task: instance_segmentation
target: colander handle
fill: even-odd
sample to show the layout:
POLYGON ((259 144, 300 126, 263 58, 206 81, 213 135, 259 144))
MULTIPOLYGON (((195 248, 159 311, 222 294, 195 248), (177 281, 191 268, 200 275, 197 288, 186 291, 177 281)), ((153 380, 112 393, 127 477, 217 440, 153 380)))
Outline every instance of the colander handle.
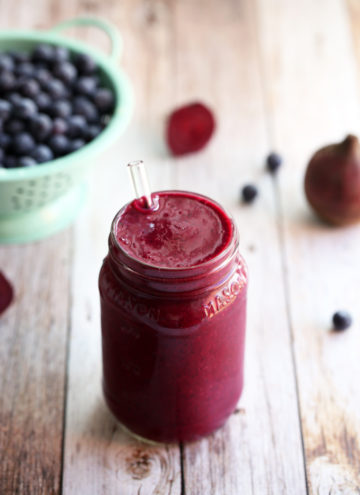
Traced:
POLYGON ((119 59, 122 49, 122 41, 119 32, 115 26, 100 18, 92 17, 80 17, 61 22, 52 28, 51 28, 50 32, 55 33, 60 32, 68 28, 72 27, 87 26, 91 26, 96 27, 103 31, 109 38, 111 42, 111 48, 109 57, 114 61, 119 59))

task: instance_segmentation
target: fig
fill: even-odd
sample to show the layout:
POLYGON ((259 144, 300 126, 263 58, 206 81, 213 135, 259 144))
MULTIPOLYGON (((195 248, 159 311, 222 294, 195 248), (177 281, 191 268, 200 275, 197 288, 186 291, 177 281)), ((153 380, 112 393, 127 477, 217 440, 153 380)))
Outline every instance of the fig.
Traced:
POLYGON ((360 144, 358 138, 353 135, 348 135, 342 142, 326 146, 318 150, 311 158, 305 174, 305 191, 307 199, 313 209, 320 218, 332 224, 341 226, 360 221, 360 144))

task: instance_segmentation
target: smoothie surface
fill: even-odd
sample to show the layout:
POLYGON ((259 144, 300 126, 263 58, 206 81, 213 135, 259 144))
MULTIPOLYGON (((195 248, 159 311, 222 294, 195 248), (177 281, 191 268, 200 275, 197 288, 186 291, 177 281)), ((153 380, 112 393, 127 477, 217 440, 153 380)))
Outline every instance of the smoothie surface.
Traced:
POLYGON ((230 242, 233 228, 231 220, 221 208, 210 200, 192 193, 177 191, 165 191, 156 193, 159 199, 159 207, 154 211, 147 211, 137 207, 137 200, 127 205, 119 217, 115 226, 115 235, 119 244, 127 254, 145 263, 159 267, 168 268, 185 268, 195 266, 210 260, 220 253, 230 242))

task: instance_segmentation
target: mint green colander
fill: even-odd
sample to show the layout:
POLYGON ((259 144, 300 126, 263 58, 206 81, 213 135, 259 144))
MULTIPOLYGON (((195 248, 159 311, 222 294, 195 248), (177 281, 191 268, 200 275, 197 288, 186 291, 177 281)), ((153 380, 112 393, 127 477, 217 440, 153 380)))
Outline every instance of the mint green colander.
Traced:
POLYGON ((110 122, 100 135, 81 149, 66 156, 31 168, 0 169, 0 243, 25 242, 42 238, 52 234, 70 224, 76 216, 86 197, 86 175, 99 154, 120 135, 128 123, 133 109, 133 93, 127 77, 116 64, 122 47, 121 37, 115 27, 101 19, 95 18, 76 18, 62 23, 47 32, 13 30, 0 32, 0 51, 14 50, 30 51, 37 44, 43 42, 67 47, 73 53, 80 52, 90 54, 96 61, 100 69, 103 84, 115 92, 116 106, 110 122), (66 28, 84 25, 94 26, 104 31, 110 39, 112 46, 110 55, 105 55, 86 44, 63 36, 60 32, 66 28))

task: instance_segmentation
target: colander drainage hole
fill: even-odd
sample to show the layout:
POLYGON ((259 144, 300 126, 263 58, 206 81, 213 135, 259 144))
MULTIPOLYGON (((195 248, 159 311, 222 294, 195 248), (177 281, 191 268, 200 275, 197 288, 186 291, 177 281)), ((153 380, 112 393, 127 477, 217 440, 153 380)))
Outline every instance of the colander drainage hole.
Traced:
POLYGON ((19 194, 23 194, 24 193, 24 189, 20 187, 21 188, 17 188, 16 192, 19 194))

